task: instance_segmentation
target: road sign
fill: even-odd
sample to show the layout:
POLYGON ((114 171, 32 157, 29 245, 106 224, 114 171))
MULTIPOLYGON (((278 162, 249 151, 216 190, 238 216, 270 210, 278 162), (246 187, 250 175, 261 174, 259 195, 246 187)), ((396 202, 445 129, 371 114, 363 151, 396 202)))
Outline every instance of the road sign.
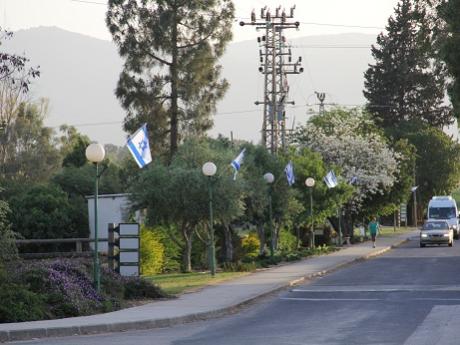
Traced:
POLYGON ((140 256, 140 242, 139 223, 121 223, 116 226, 115 224, 109 224, 109 240, 108 249, 109 267, 124 276, 139 276, 140 256))
POLYGON ((401 204, 400 207, 400 221, 403 222, 407 222, 407 205, 405 204, 401 204))

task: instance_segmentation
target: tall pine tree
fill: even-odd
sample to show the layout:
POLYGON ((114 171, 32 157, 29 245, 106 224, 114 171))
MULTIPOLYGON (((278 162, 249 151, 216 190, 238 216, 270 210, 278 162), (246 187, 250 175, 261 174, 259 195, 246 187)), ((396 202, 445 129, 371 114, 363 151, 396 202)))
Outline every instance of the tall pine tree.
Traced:
POLYGON ((216 63, 232 36, 231 30, 234 13, 234 7, 231 0, 109 0, 106 21, 121 56, 126 60, 117 86, 116 93, 127 113, 124 123, 124 129, 129 132, 136 130, 142 123, 147 123, 150 131, 152 149, 156 152, 169 153, 170 157, 176 152, 179 142, 188 135, 202 135, 213 126, 211 115, 215 109, 217 101, 222 98, 228 86, 227 82, 220 77, 222 67, 216 63))
POLYGON ((368 101, 367 108, 374 116, 377 123, 386 128, 394 126, 403 121, 418 119, 429 124, 440 128, 451 123, 453 119, 451 108, 445 104, 446 84, 446 76, 444 67, 437 58, 436 39, 436 28, 433 22, 430 0, 400 0, 396 7, 394 16, 389 18, 385 33, 381 33, 377 38, 377 45, 372 46, 372 54, 375 59, 375 64, 370 65, 365 74, 365 86, 364 95, 368 101))
POLYGON ((452 78, 452 82, 449 86, 448 93, 454 109, 455 115, 459 120, 460 116, 460 0, 445 0, 438 8, 439 16, 445 21, 446 37, 442 42, 441 55, 446 64, 450 75, 452 78))

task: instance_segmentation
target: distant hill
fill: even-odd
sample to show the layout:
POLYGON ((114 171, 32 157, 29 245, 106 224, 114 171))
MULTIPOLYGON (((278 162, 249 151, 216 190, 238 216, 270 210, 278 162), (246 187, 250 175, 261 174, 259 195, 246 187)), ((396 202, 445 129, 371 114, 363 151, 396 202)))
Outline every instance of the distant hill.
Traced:
MULTIPOLYGON (((12 39, 0 47, 8 52, 25 53, 33 65, 40 65, 41 75, 32 88, 32 97, 46 97, 50 99, 50 115, 46 122, 49 126, 58 126, 64 123, 78 126, 80 131, 103 143, 123 144, 126 136, 120 127, 125 114, 114 95, 114 91, 123 62, 117 53, 114 43, 51 27, 40 27, 32 29, 17 31, 12 39)), ((326 102, 345 104, 362 104, 363 73, 372 59, 369 47, 375 40, 375 36, 359 34, 342 34, 338 35, 304 37, 291 40, 293 57, 302 56, 305 72, 298 76, 291 76, 290 81, 291 98, 296 102, 296 106, 288 111, 290 126, 294 119, 297 123, 306 121, 307 104, 317 103, 314 91, 327 92, 326 102)), ((263 90, 263 77, 258 71, 258 45, 255 40, 234 43, 230 44, 222 61, 225 76, 229 81, 231 86, 224 100, 220 102, 215 119, 215 127, 210 134, 222 133, 228 137, 232 131, 235 138, 251 140, 255 142, 259 141, 262 117, 261 108, 254 105, 254 101, 261 99, 263 90)))

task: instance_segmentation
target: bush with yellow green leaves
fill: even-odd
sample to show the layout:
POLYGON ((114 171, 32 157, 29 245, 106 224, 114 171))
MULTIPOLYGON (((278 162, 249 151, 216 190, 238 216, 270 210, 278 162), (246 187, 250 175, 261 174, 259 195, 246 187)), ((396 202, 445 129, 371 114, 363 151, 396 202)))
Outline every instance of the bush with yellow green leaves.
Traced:
POLYGON ((142 226, 141 230, 140 239, 140 251, 141 271, 142 275, 150 275, 157 274, 162 272, 165 261, 165 249, 163 244, 161 240, 161 234, 157 233, 154 228, 142 226))
POLYGON ((244 259, 256 259, 259 253, 260 240, 259 239, 255 233, 250 233, 250 234, 242 238, 242 242, 241 245, 244 259))

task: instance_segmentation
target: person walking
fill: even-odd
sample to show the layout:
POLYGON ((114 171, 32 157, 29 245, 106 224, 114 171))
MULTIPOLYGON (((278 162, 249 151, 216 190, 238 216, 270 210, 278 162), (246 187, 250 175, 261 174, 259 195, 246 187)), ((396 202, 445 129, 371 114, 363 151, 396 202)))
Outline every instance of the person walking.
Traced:
POLYGON ((375 216, 374 216, 368 226, 369 231, 372 239, 373 244, 373 248, 377 247, 376 246, 376 237, 379 231, 379 224, 375 216))

